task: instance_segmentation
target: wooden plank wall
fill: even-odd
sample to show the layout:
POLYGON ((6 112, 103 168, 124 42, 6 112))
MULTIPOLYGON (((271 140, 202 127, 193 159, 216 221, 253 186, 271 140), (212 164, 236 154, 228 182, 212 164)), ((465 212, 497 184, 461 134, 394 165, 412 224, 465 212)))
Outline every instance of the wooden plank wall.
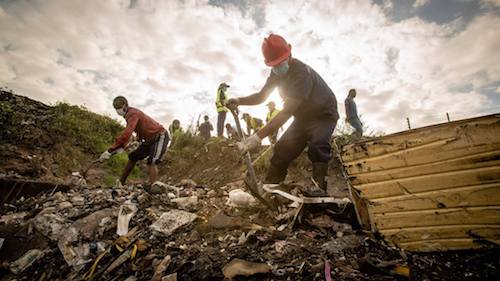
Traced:
POLYGON ((351 183, 351 193, 357 209, 360 222, 366 228, 381 234, 390 242, 402 248, 413 251, 428 251, 477 248, 482 246, 476 237, 481 237, 487 241, 500 244, 500 114, 441 124, 398 133, 343 147, 341 157, 351 183))

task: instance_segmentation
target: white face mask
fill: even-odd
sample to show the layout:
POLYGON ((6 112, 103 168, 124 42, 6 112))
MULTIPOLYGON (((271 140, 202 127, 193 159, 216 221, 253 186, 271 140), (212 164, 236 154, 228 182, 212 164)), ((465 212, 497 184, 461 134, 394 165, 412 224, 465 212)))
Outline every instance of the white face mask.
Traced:
POLYGON ((288 59, 273 67, 272 70, 273 73, 279 76, 283 76, 288 72, 289 68, 288 59))
POLYGON ((125 107, 121 107, 123 108, 116 109, 117 114, 121 116, 125 116, 126 112, 126 111, 125 107))

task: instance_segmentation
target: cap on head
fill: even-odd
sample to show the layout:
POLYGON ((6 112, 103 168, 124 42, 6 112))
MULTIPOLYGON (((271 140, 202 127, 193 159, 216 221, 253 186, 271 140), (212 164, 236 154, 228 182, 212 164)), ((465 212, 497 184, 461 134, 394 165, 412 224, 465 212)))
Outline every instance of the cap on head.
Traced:
POLYGON ((281 35, 271 34, 266 38, 264 39, 262 45, 261 49, 265 59, 265 64, 271 67, 275 66, 279 64, 291 56, 291 45, 287 43, 285 39, 281 35))
POLYGON ((220 84, 219 87, 219 88, 226 87, 224 88, 228 88, 231 86, 229 85, 225 82, 224 82, 220 84))
POLYGON ((123 96, 118 96, 114 98, 113 103, 114 108, 122 108, 124 106, 128 106, 128 102, 126 98, 123 96))

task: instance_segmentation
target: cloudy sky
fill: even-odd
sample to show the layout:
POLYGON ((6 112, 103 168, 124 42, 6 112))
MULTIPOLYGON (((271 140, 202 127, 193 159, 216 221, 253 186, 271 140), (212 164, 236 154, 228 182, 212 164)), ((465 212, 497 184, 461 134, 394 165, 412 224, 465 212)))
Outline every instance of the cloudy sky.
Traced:
MULTIPOLYGON (((500 111, 500 0, 300 0, 211 0, 207 1, 141 0, 113 1, 39 0, 0 1, 0 85, 13 89, 18 93, 48 103, 63 101, 86 106, 91 110, 118 118, 111 105, 114 95, 126 95, 133 106, 140 108, 167 126, 175 117, 185 124, 203 114, 210 114, 212 122, 216 120, 214 101, 217 86, 223 81, 231 84, 229 96, 243 96, 259 90, 270 71, 263 62, 260 48, 262 39, 271 32, 283 35, 293 45, 292 54, 314 68, 327 81, 338 99, 340 115, 344 116, 343 102, 350 87, 358 90, 358 109, 365 124, 372 129, 389 133, 405 129, 407 116, 415 127, 446 121, 445 112, 455 119, 500 111)), ((242 109, 264 118, 266 110, 265 105, 242 109)), ((279 102, 279 96, 275 92, 271 98, 279 102)))

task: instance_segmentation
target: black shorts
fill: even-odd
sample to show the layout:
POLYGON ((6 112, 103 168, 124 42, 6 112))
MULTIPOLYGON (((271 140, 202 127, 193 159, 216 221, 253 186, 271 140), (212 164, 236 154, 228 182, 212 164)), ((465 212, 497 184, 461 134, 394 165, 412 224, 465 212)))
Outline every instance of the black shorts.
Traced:
POLYGON ((166 150, 168 143, 170 140, 168 133, 165 131, 157 136, 154 141, 146 142, 141 143, 139 147, 128 155, 129 159, 133 161, 137 161, 142 160, 148 157, 147 164, 152 164, 152 163, 156 164, 160 162, 166 150))

